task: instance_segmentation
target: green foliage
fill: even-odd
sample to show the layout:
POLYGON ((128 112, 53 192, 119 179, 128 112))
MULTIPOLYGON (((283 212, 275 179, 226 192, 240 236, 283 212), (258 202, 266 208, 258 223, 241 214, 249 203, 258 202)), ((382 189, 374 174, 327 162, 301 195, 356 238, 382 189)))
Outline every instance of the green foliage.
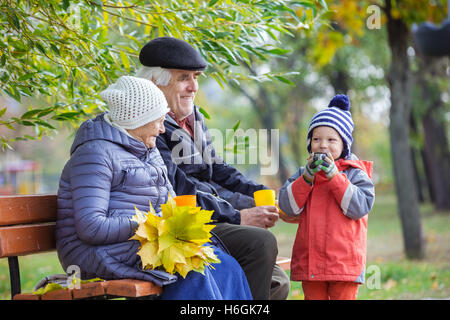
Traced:
MULTIPOLYGON (((279 47, 278 37, 311 26, 315 17, 298 17, 294 9, 302 6, 315 7, 315 1, 291 1, 285 0, 269 1, 255 0, 181 1, 135 1, 41 0, 14 1, 3 0, 0 5, 0 89, 11 98, 23 103, 31 102, 23 97, 31 97, 46 100, 46 107, 41 109, 30 106, 28 111, 20 117, 2 119, 7 114, 5 108, 0 109, 0 124, 12 131, 21 126, 35 127, 35 136, 23 136, 18 139, 34 139, 55 130, 57 121, 78 125, 82 119, 105 109, 97 94, 120 75, 131 72, 139 65, 137 57, 141 46, 154 37, 171 36, 184 39, 197 47, 209 64, 207 73, 224 87, 229 79, 290 82, 283 74, 268 73, 257 77, 240 72, 233 68, 243 63, 250 64, 250 59, 265 60, 285 55, 288 51, 279 47)), ((0 136, 2 147, 8 146, 8 138, 0 136)))
POLYGON ((391 15, 395 19, 403 20, 410 26, 415 23, 421 23, 427 21, 436 23, 440 23, 446 18, 447 8, 447 0, 424 1, 406 0, 401 1, 387 0, 383 0, 388 15, 391 15))

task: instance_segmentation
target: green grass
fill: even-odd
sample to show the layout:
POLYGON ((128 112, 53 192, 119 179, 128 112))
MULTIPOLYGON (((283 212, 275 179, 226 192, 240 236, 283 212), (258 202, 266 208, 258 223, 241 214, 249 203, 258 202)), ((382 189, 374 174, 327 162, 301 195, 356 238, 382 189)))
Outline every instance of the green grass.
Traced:
MULTIPOLYGON (((368 228, 367 261, 367 268, 366 283, 359 287, 358 299, 413 299, 436 298, 450 298, 450 212, 435 212, 432 205, 428 204, 421 205, 421 212, 424 237, 426 244, 426 258, 419 261, 411 261, 406 259, 403 250, 403 242, 400 221, 397 214, 397 205, 394 195, 379 195, 376 200, 373 210, 369 215, 368 228), (377 271, 379 275, 379 283, 375 282, 377 271)), ((291 256, 292 245, 294 240, 297 226, 279 222, 272 230, 278 239, 279 249, 279 254, 285 256, 291 256)), ((300 282, 291 282, 291 288, 289 299, 304 299, 303 293, 300 282)))
MULTIPOLYGON (((392 195, 378 195, 373 209, 369 216, 368 231, 367 268, 372 267, 367 271, 366 284, 359 288, 358 299, 405 299, 446 298, 450 297, 450 212, 435 212, 432 206, 428 204, 422 205, 421 210, 423 229, 427 250, 426 259, 419 261, 409 261, 404 256, 400 223, 397 213, 397 207, 395 199, 392 195), (375 282, 376 277, 373 270, 379 271, 379 283, 375 282)), ((55 252, 49 253, 20 257, 22 292, 31 292, 35 284, 46 275, 63 272, 55 252)), ((290 257, 297 226, 280 221, 275 227, 271 229, 278 239, 279 254, 290 257)), ((10 299, 10 290, 8 264, 7 259, 0 259, 0 299, 10 299)), ((291 290, 288 299, 304 299, 300 282, 291 282, 291 290)))
MULTIPOLYGON (((56 252, 45 253, 19 257, 19 264, 21 272, 21 280, 22 292, 32 292, 34 287, 39 280, 51 274, 64 273, 57 257, 56 252)), ((0 259, 0 300, 10 299, 10 285, 8 264, 8 260, 6 259, 0 259)))

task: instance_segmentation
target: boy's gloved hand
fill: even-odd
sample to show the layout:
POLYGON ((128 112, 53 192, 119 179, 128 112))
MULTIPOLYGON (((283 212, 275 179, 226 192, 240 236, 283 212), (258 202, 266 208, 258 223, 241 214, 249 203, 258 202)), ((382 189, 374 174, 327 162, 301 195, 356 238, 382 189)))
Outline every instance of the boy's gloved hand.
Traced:
POLYGON ((314 183, 314 178, 315 174, 321 170, 321 164, 323 163, 323 159, 314 159, 314 153, 311 153, 309 157, 307 159, 307 163, 305 166, 305 170, 303 174, 303 176, 304 180, 310 184, 314 183))
POLYGON ((339 173, 339 172, 336 166, 332 155, 330 154, 332 153, 327 153, 327 155, 319 166, 321 170, 323 170, 328 180, 330 181, 335 175, 339 173))

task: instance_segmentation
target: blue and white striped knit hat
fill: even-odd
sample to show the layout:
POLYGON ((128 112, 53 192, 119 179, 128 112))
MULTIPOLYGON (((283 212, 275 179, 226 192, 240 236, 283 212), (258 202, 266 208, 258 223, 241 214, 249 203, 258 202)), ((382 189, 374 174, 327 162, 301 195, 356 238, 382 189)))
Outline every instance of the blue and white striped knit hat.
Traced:
POLYGON ((350 154, 352 142, 353 141, 352 134, 354 127, 354 125, 350 111, 350 102, 347 95, 340 94, 333 97, 326 109, 320 111, 314 115, 308 128, 307 145, 308 152, 311 153, 311 140, 313 129, 319 126, 329 126, 336 130, 340 135, 344 143, 344 148, 341 157, 345 158, 350 154))

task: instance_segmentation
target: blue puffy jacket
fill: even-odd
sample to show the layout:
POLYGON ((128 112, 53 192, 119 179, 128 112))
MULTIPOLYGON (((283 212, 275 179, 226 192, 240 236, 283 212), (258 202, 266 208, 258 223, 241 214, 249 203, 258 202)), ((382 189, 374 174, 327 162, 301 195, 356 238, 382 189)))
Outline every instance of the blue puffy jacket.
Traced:
POLYGON ((215 265, 215 269, 206 268, 205 275, 191 271, 184 280, 159 270, 142 270, 141 261, 137 253, 140 242, 128 239, 135 233, 138 224, 130 219, 135 213, 134 207, 144 211, 149 211, 149 200, 156 212, 160 212, 160 205, 166 202, 170 191, 175 196, 167 175, 167 170, 157 148, 147 149, 143 143, 134 139, 105 122, 102 114, 93 119, 88 120, 82 124, 77 133, 71 149, 71 157, 62 171, 58 193, 58 214, 56 226, 56 242, 59 259, 65 271, 70 264, 80 267, 82 279, 98 277, 105 279, 130 278, 151 281, 159 285, 165 285, 162 299, 252 299, 251 293, 244 273, 235 259, 228 255, 217 238, 213 237, 214 249, 222 263, 215 265))
POLYGON ((156 148, 148 150, 143 143, 132 138, 113 127, 103 120, 103 114, 85 122, 79 128, 71 149, 71 157, 64 168, 60 180, 58 195, 58 214, 56 226, 56 239, 58 256, 64 269, 71 265, 78 265, 81 269, 81 278, 100 277, 104 279, 125 278, 132 278, 151 281, 161 285, 176 281, 177 277, 160 271, 143 271, 139 269, 140 258, 136 253, 139 245, 139 241, 127 241, 134 233, 138 224, 130 219, 135 213, 134 206, 143 211, 148 211, 150 201, 157 212, 160 211, 160 205, 166 202, 171 186, 167 180, 166 168, 156 148))

